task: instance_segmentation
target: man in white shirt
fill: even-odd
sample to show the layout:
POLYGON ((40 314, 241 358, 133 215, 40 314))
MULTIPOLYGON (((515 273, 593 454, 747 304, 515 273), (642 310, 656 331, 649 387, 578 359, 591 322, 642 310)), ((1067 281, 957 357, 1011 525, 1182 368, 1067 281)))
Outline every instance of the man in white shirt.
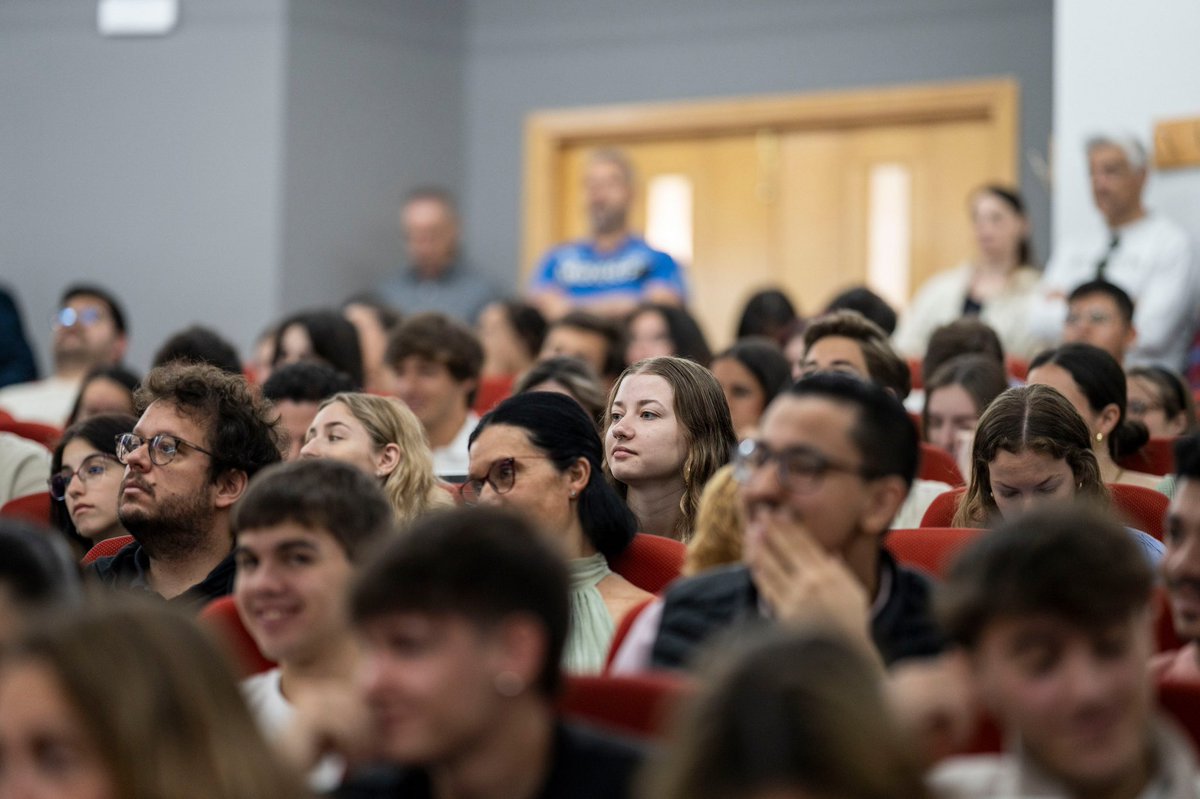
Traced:
POLYGON ((462 324, 438 313, 428 313, 410 317, 390 337, 386 360, 396 374, 396 395, 412 410, 424 427, 433 455, 435 473, 440 478, 454 482, 464 481, 469 467, 468 443, 470 434, 480 419, 471 411, 483 363, 483 350, 473 332, 462 324))
POLYGON ((123 312, 115 297, 100 287, 88 285, 74 285, 65 290, 54 318, 54 338, 53 343, 54 373, 45 379, 8 386, 0 391, 0 407, 19 420, 62 426, 74 403, 83 379, 93 368, 120 364, 127 347, 126 323, 123 312))
POLYGON ((1147 175, 1147 155, 1140 143, 1131 137, 1096 136, 1087 141, 1087 153, 1094 203, 1106 222, 1105 232, 1076 238, 1061 244, 1048 264, 1042 280, 1042 296, 1031 312, 1030 322, 1036 334, 1053 343, 1061 339, 1066 312, 1066 296, 1078 285, 1101 278, 1122 287, 1133 299, 1136 307, 1134 326, 1139 333, 1127 357, 1127 366, 1157 364, 1181 372, 1192 337, 1199 284, 1191 245, 1185 232, 1176 224, 1142 206, 1142 194, 1147 175))

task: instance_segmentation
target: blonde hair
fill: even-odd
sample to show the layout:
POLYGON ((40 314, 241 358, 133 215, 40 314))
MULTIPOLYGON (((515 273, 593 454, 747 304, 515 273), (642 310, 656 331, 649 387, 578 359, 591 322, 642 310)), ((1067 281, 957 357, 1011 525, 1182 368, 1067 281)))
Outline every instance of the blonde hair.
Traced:
POLYGON ((5 649, 2 660, 5 669, 25 664, 49 668, 105 763, 116 795, 126 799, 278 799, 305 795, 295 776, 278 761, 246 707, 232 669, 218 647, 194 621, 179 612, 143 599, 97 597, 90 606, 75 607, 31 625, 5 649))
POLYGON ((355 418, 362 424, 377 447, 381 448, 390 443, 398 446, 402 456, 395 469, 383 479, 382 490, 394 508, 397 522, 402 525, 410 522, 427 511, 453 505, 453 499, 440 485, 434 472, 432 454, 426 438, 423 426, 411 410, 396 399, 355 392, 341 392, 324 401, 319 408, 323 409, 336 401, 344 404, 355 418))
MULTIPOLYGON (((607 398, 604 440, 612 424, 611 409, 621 385, 626 378, 640 374, 656 375, 665 379, 674 392, 673 408, 684 434, 687 454, 681 469, 684 489, 680 502, 680 519, 675 534, 680 540, 687 541, 692 537, 701 492, 711 476, 729 460, 737 444, 728 405, 721 387, 708 369, 692 361, 674 356, 660 356, 640 361, 626 368, 614 383, 607 398)), ((627 497, 628 487, 613 476, 606 456, 603 471, 623 499, 627 497)))
POLYGON ((699 500, 695 532, 688 545, 683 573, 690 576, 718 566, 740 562, 743 549, 743 515, 732 465, 725 465, 715 472, 704 488, 699 500))

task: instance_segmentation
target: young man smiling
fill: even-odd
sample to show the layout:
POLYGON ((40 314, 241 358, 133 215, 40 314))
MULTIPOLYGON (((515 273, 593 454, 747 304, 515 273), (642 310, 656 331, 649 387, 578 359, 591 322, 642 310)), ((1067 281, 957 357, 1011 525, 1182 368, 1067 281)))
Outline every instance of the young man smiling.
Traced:
MULTIPOLYGON (((276 668, 248 679, 242 684, 248 703, 269 738, 285 736, 299 706, 307 712, 336 712, 347 704, 360 654, 348 621, 345 598, 356 566, 365 551, 391 531, 394 516, 391 506, 373 480, 353 466, 330 460, 301 460, 270 468, 255 481, 238 507, 234 517, 236 575, 233 595, 242 621, 264 655, 280 664, 276 668)), ((311 786, 319 791, 335 787, 342 771, 339 761, 325 759, 311 775, 311 786)))

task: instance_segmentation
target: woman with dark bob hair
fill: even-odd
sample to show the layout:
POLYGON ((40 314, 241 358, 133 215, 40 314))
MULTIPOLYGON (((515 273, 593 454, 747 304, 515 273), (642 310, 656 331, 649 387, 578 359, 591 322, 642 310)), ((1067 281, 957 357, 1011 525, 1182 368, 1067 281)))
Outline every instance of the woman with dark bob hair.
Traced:
POLYGON ((780 349, 772 340, 761 337, 751 337, 740 340, 712 359, 711 370, 721 387, 729 407, 734 430, 740 441, 754 435, 760 418, 768 404, 792 382, 790 365, 780 349))
POLYGON ((563 658, 563 667, 572 672, 600 672, 616 627, 628 611, 651 596, 609 569, 609 561, 622 553, 635 536, 635 519, 603 475, 601 443, 594 424, 577 402, 565 395, 547 392, 532 392, 508 398, 482 418, 471 436, 469 478, 460 490, 466 502, 509 508, 528 517, 558 543, 571 569, 571 628, 563 658))
POLYGON ((338 312, 328 309, 318 309, 298 313, 286 318, 279 323, 275 337, 273 367, 294 362, 314 360, 325 363, 350 377, 357 388, 364 386, 364 367, 361 347, 356 327, 338 312))
POLYGON ((1128 398, 1126 376, 1120 365, 1108 352, 1089 344, 1070 343, 1042 352, 1031 361, 1027 380, 1028 384, 1044 384, 1056 389, 1069 400, 1088 427, 1102 479, 1105 483, 1125 483, 1156 489, 1162 480, 1159 476, 1127 470, 1117 464, 1117 460, 1137 452, 1149 440, 1149 433, 1145 425, 1127 418, 1126 411, 1128 398))
POLYGON ((671 305, 650 303, 641 305, 630 314, 625 323, 626 339, 625 364, 632 364, 647 358, 661 356, 675 356, 687 359, 707 367, 711 359, 711 350, 704 335, 695 319, 684 309, 671 305))

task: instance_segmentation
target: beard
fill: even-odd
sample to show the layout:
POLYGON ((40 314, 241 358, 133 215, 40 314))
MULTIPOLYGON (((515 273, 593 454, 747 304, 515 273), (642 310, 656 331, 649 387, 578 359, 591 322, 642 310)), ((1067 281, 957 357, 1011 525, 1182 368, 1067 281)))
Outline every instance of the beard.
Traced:
POLYGON ((197 550, 209 535, 216 512, 206 491, 189 495, 173 497, 160 502, 150 511, 118 503, 118 516, 123 526, 143 548, 151 559, 164 560, 177 560, 186 558, 197 550))

